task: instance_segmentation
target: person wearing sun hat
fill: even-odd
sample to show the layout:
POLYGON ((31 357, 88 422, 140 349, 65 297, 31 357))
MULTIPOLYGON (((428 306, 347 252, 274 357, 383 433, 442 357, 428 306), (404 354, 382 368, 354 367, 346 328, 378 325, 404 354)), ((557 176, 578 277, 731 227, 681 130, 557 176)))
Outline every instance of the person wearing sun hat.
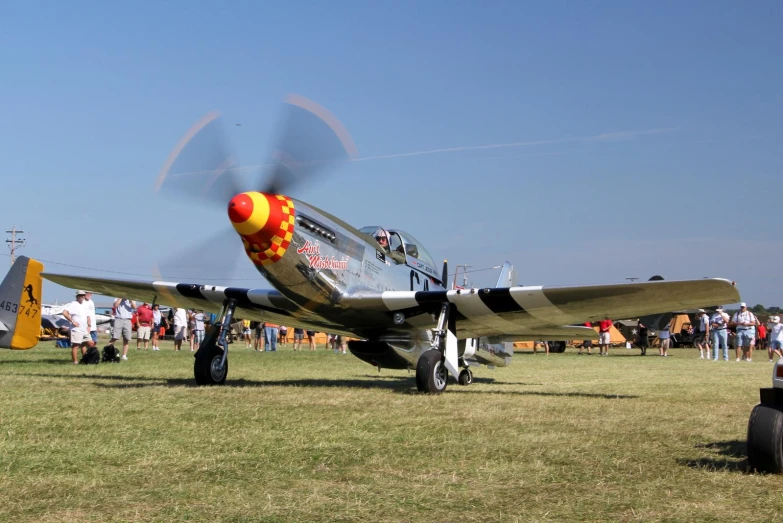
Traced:
POLYGON ((752 362, 752 352, 755 339, 755 328, 758 323, 756 316, 748 309, 746 302, 740 303, 740 311, 734 314, 730 324, 736 326, 735 348, 736 350, 736 361, 740 362, 740 350, 742 350, 742 356, 747 362, 752 362))
POLYGON ((712 336, 713 356, 713 361, 718 361, 719 357, 720 348, 723 348, 723 357, 724 361, 728 361, 728 346, 727 342, 728 336, 727 330, 729 318, 724 311, 722 306, 718 306, 714 314, 710 318, 710 332, 712 336))
POLYGON ((90 335, 93 343, 97 344, 98 339, 97 324, 97 318, 95 309, 95 305, 92 299, 92 292, 88 290, 85 290, 85 296, 84 305, 87 311, 89 316, 90 330, 90 335))
POLYGON ((767 349, 769 358, 769 361, 773 361, 773 357, 776 353, 780 359, 783 355, 783 324, 781 324, 780 316, 772 316, 769 321, 768 328, 768 345, 767 349))
POLYGON ((78 364, 77 349, 81 349, 81 354, 84 355, 88 346, 95 346, 89 334, 91 329, 89 312, 84 302, 85 302, 86 292, 82 290, 76 290, 76 300, 66 305, 62 313, 63 315, 72 325, 70 333, 72 349, 72 358, 73 364, 78 364))

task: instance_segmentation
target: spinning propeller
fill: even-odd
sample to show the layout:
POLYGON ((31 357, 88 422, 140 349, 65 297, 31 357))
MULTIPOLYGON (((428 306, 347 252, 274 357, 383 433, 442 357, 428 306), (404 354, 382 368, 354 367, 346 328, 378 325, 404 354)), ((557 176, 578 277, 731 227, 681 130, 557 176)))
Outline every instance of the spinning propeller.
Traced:
MULTIPOLYGON (((356 147, 343 125, 326 109, 312 101, 297 95, 289 95, 284 102, 284 115, 277 144, 268 163, 260 166, 241 167, 229 151, 223 132, 219 113, 213 112, 206 115, 185 134, 168 157, 156 181, 156 193, 180 199, 186 197, 197 202, 219 206, 225 209, 233 198, 244 193, 261 193, 276 195, 289 192, 299 184, 314 180, 317 175, 356 156, 356 147)), ((178 281, 218 279, 219 276, 232 273, 243 253, 240 240, 232 229, 228 229, 160 262, 156 268, 157 275, 162 279, 178 281)), ((187 236, 193 220, 189 216, 182 219, 182 228, 173 225, 175 230, 182 229, 187 236)))

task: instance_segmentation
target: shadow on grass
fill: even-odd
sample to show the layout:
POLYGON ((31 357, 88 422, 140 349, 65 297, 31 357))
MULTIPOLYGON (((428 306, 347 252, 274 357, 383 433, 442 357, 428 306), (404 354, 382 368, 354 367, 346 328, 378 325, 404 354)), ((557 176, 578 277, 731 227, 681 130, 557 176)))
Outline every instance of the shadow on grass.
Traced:
POLYGON ((0 361, 0 365, 29 365, 33 364, 52 365, 65 365, 72 366, 73 364, 70 358, 70 352, 66 358, 46 358, 38 359, 4 360, 0 361))
MULTIPOLYGON (((616 358, 637 357, 641 356, 637 349, 627 352, 610 352, 609 358, 616 358)), ((546 357, 546 354, 540 351, 537 354, 529 351, 514 351, 514 354, 522 357, 529 356, 539 356, 546 357)), ((570 352, 566 351, 565 353, 550 353, 549 357, 578 356, 578 352, 570 352)), ((599 359, 603 358, 598 353, 594 352, 591 354, 583 353, 582 356, 587 357, 592 357, 594 356, 599 359)), ((645 357, 653 355, 649 352, 645 357)), ((656 353, 655 356, 659 356, 656 353)))
POLYGON ((555 392, 533 391, 498 390, 492 391, 482 391, 472 390, 468 388, 456 388, 452 391, 456 393, 481 394, 491 394, 531 396, 558 397, 575 397, 599 399, 635 399, 640 397, 636 395, 608 394, 575 392, 555 392))
POLYGON ((713 451, 716 457, 711 457, 689 460, 679 459, 680 464, 688 467, 712 472, 723 471, 745 473, 749 473, 749 465, 746 458, 747 452, 745 441, 734 440, 695 445, 696 449, 707 449, 713 451))
POLYGON ((696 448, 700 448, 714 450, 718 455, 727 456, 735 458, 744 458, 747 453, 747 446, 745 441, 735 440, 718 442, 696 445, 696 448))
MULTIPOLYGON (((417 394, 414 376, 390 376, 369 376, 365 379, 300 379, 273 381, 267 380, 227 379, 223 387, 297 387, 382 389, 404 394, 417 394)), ((32 377, 53 378, 76 380, 94 380, 97 387, 115 389, 132 389, 152 387, 199 387, 192 378, 161 378, 119 375, 61 374, 30 373, 21 375, 32 377)), ((487 391, 474 389, 451 383, 446 393, 466 393, 486 395, 498 394, 528 396, 563 397, 578 397, 598 399, 633 399, 639 397, 631 395, 585 393, 577 392, 557 392, 502 390, 487 391)), ((474 378, 474 384, 498 384, 502 386, 504 382, 497 382, 492 378, 474 378)), ((518 382, 513 385, 523 385, 518 382)))
MULTIPOLYGON (((397 390, 402 393, 408 393, 414 381, 413 377, 385 376, 380 379, 375 377, 364 379, 305 379, 283 380, 279 381, 267 380, 227 379, 223 387, 270 387, 274 386, 297 387, 353 388, 397 390)), ((120 389, 156 387, 199 387, 193 378, 162 378, 120 375, 65 374, 37 373, 21 374, 30 377, 55 378, 70 380, 94 380, 97 387, 120 389)))

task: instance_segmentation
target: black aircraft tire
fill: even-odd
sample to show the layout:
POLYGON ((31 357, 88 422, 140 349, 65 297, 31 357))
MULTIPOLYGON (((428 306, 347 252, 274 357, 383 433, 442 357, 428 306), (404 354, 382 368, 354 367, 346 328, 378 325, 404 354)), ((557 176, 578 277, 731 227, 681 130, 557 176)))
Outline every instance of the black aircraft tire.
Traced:
POLYGON ((433 349, 429 349, 422 354, 417 362, 416 375, 416 382, 418 391, 423 393, 436 394, 442 393, 446 388, 448 380, 448 372, 442 361, 442 355, 440 351, 433 349))
POLYGON ((752 469, 760 472, 783 473, 783 412, 775 408, 760 404, 755 406, 750 415, 748 426, 747 445, 748 461, 752 469))
POLYGON ((566 349, 566 341, 552 341, 547 343, 549 343, 550 353, 564 353, 566 349))
POLYGON ((225 383, 228 371, 228 359, 226 359, 225 365, 221 370, 219 364, 223 354, 223 350, 211 343, 199 348, 195 355, 194 370, 195 381, 199 385, 220 385, 225 383))
POLYGON ((458 378, 458 384, 465 386, 469 385, 473 383, 473 375, 471 370, 466 368, 461 371, 458 378))

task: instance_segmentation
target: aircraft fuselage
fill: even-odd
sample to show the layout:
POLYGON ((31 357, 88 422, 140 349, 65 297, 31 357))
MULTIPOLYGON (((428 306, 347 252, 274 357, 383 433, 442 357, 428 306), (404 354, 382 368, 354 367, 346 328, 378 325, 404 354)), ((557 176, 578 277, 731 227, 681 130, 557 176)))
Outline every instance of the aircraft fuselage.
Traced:
MULTIPOLYGON (((235 197, 229 207, 229 214, 235 228, 242 238, 248 256, 259 272, 283 295, 301 308, 303 314, 309 313, 329 324, 344 325, 346 330, 358 338, 388 344, 397 354, 397 365, 393 364, 395 357, 388 356, 385 366, 405 367, 415 363, 421 351, 429 348, 436 318, 428 312, 421 310, 402 318, 390 312, 357 309, 343 304, 341 300, 344 295, 356 296, 366 292, 442 290, 441 277, 431 263, 412 256, 408 251, 416 252, 423 247, 406 243, 406 233, 389 229, 401 241, 395 250, 386 251, 372 236, 353 227, 334 216, 305 202, 275 195, 264 195, 260 193, 246 193, 235 197)), ((504 365, 503 358, 491 358, 487 363, 504 365)), ((303 319, 312 325, 314 318, 303 319)))

